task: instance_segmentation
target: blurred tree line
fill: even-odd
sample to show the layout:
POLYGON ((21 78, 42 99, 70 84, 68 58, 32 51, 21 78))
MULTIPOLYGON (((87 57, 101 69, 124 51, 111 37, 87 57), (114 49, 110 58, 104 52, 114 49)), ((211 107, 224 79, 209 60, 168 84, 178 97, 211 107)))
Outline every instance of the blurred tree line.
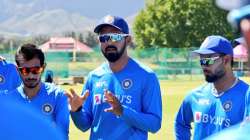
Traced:
POLYGON ((214 1, 210 0, 147 0, 146 8, 141 11, 136 18, 134 23, 133 30, 135 37, 136 46, 140 48, 160 47, 177 48, 182 48, 199 47, 201 43, 205 38, 206 36, 213 35, 221 35, 227 37, 228 39, 232 39, 236 38, 237 34, 235 34, 230 26, 227 22, 227 12, 220 9, 215 6, 214 1))

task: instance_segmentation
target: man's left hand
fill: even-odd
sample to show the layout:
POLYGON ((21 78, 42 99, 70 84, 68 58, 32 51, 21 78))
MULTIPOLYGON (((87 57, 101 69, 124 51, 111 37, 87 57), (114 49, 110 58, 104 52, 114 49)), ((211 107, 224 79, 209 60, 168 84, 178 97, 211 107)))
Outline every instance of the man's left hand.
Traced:
POLYGON ((104 95, 106 99, 107 100, 105 101, 109 103, 111 107, 109 108, 107 108, 103 111, 107 112, 111 112, 118 116, 122 115, 123 112, 123 108, 120 102, 114 94, 113 94, 109 91, 108 90, 104 90, 104 95))

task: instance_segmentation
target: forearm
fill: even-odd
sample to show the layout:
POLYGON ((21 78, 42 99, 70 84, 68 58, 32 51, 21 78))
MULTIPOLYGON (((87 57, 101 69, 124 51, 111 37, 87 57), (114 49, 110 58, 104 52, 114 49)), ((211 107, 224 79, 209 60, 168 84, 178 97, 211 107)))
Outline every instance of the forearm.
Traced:
POLYGON ((88 114, 83 111, 82 110, 77 112, 73 112, 69 113, 71 114, 71 117, 73 121, 77 128, 84 132, 88 130, 91 126, 91 120, 88 114))
POLYGON ((175 139, 178 140, 190 140, 191 134, 190 129, 191 131, 191 126, 189 125, 184 125, 178 122, 175 122, 175 139))
POLYGON ((130 125, 142 130, 147 131, 154 133, 156 133, 161 127, 161 116, 158 116, 155 114, 146 113, 138 112, 133 109, 126 106, 123 106, 123 113, 121 117, 123 119, 130 125))

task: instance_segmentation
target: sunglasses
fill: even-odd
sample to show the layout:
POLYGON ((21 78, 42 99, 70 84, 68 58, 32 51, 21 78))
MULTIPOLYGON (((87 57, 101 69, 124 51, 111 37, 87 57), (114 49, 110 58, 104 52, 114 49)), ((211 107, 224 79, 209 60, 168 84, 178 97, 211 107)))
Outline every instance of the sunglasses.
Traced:
POLYGON ((42 73, 43 69, 43 67, 37 66, 33 67, 18 67, 18 69, 22 75, 26 76, 31 72, 33 74, 38 74, 42 73))
POLYGON ((206 66, 213 65, 214 64, 216 60, 220 58, 220 56, 215 56, 217 57, 205 58, 201 58, 200 61, 200 65, 202 65, 206 66))
POLYGON ((128 34, 102 34, 104 35, 99 35, 99 41, 102 43, 108 42, 110 40, 113 42, 119 42, 124 39, 124 37, 128 36, 128 34))

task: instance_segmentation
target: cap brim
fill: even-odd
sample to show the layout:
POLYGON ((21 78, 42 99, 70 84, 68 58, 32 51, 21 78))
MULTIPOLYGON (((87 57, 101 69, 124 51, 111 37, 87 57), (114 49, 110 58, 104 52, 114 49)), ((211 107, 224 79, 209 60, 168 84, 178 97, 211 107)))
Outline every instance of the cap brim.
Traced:
POLYGON ((242 37, 236 39, 234 40, 238 46, 239 43, 240 44, 245 44, 245 39, 242 37))
POLYGON ((207 54, 212 54, 217 53, 211 50, 205 49, 200 49, 198 50, 192 51, 192 53, 197 55, 204 54, 204 55, 207 54))
POLYGON ((95 27, 94 30, 95 33, 99 33, 101 29, 105 26, 111 26, 115 28, 116 28, 121 31, 122 30, 118 27, 112 24, 104 23, 105 24, 100 24, 95 27))

